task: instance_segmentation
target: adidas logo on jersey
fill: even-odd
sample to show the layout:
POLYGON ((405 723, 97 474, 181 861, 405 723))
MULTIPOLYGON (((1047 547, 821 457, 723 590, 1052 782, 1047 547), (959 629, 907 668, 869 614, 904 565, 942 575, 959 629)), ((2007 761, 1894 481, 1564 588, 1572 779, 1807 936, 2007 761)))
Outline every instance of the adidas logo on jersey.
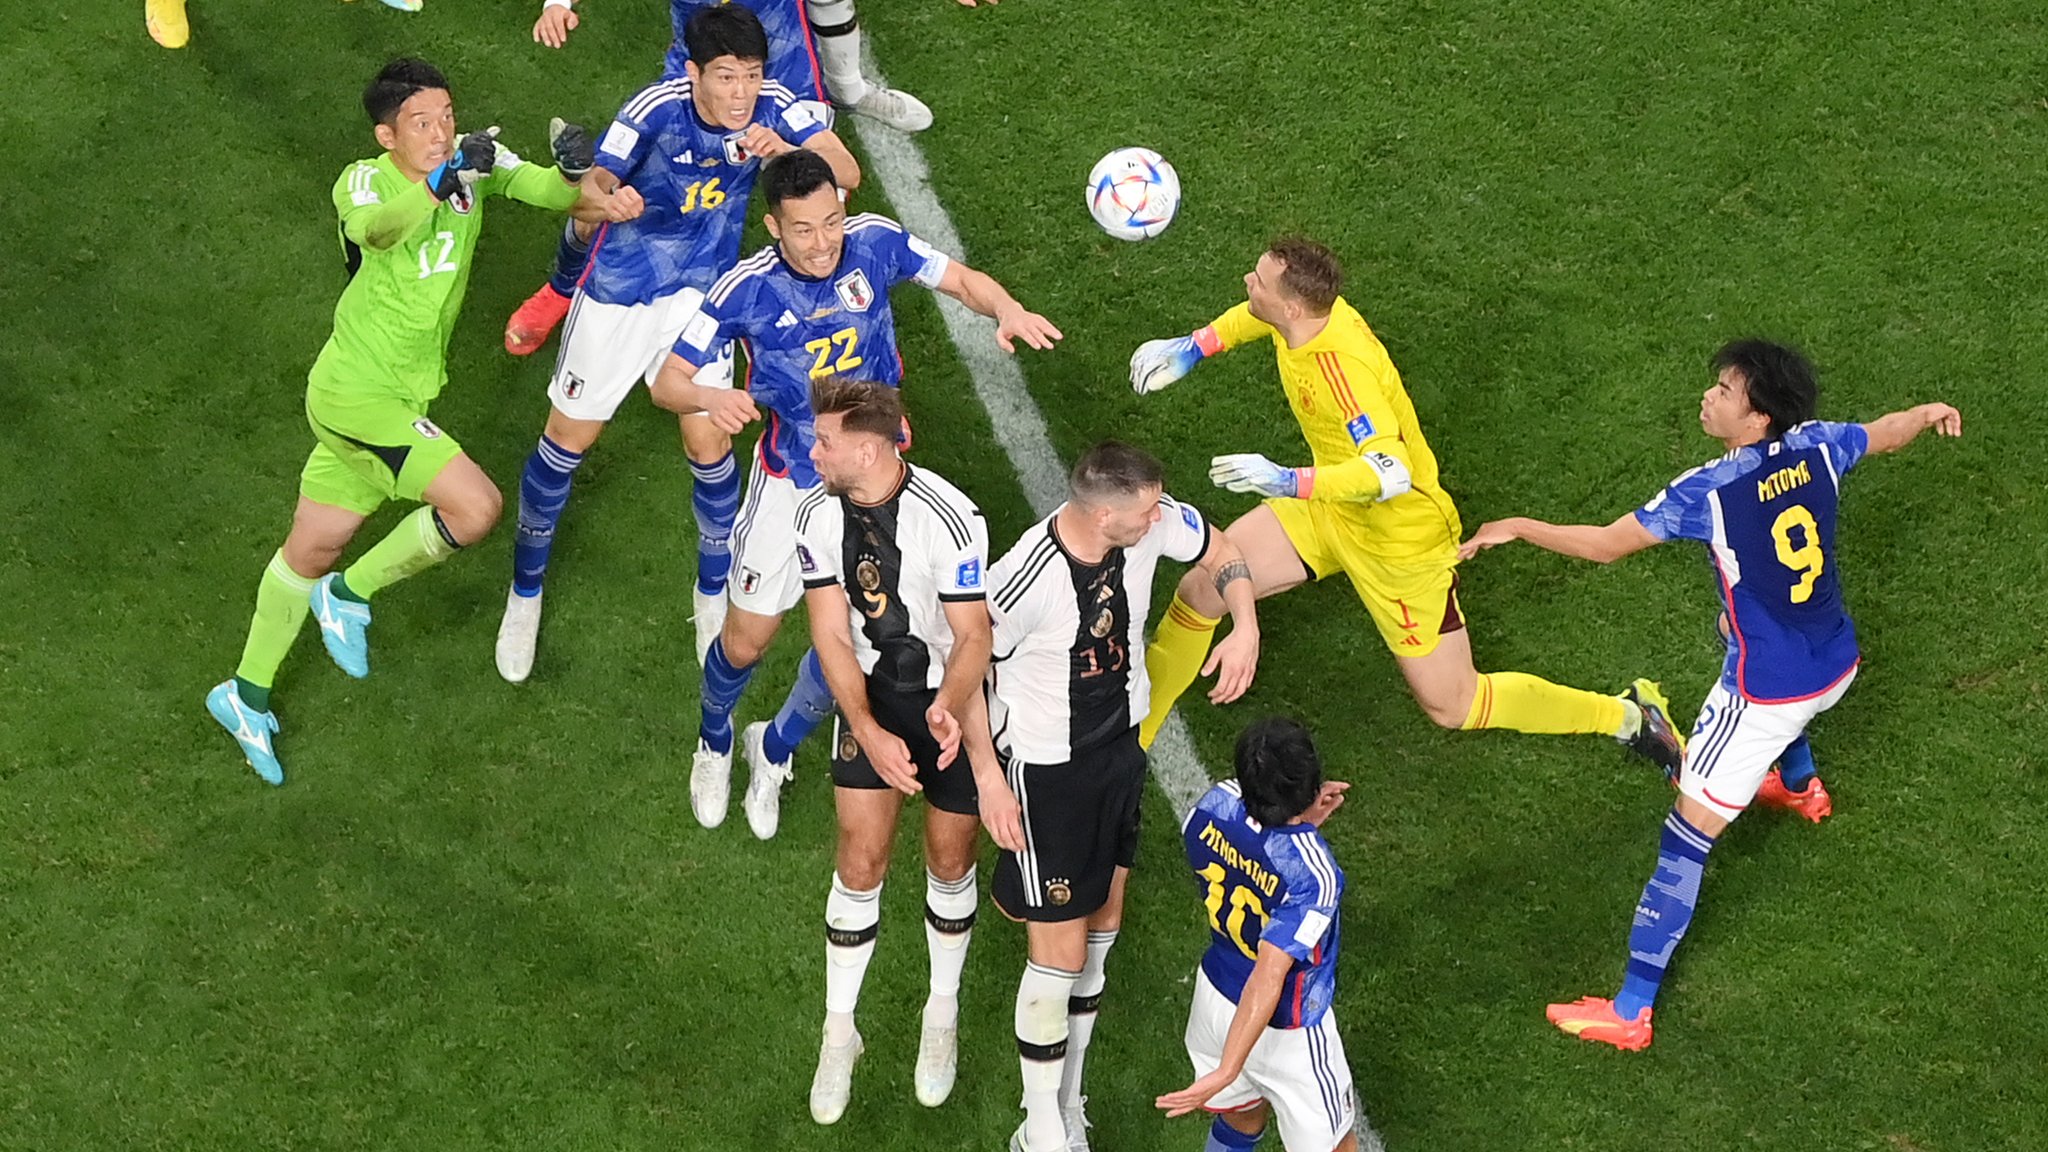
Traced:
POLYGON ((687 149, 673 158, 673 163, 679 166, 687 166, 695 163, 695 157, 693 151, 687 149))
POLYGON ((776 328, 780 329, 794 326, 799 323, 798 318, 790 311, 785 309, 776 323, 776 328))

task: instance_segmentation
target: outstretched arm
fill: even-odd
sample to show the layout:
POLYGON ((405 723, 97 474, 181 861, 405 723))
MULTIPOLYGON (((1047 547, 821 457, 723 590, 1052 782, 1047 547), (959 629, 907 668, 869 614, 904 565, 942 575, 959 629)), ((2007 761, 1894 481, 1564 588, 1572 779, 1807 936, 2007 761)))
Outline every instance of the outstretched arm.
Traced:
POLYGON ((936 288, 979 314, 997 320, 996 340, 1007 351, 1014 351, 1014 341, 1020 339, 1035 349, 1049 349, 1064 335, 1045 318, 1026 309, 994 278, 957 260, 951 260, 936 288))
POLYGON ((1873 454, 1897 451, 1913 441, 1925 430, 1933 428, 1942 436, 1958 437, 1962 434, 1961 417, 1957 408, 1937 401, 1889 414, 1862 426, 1868 438, 1868 453, 1873 454))
POLYGON ((1603 563, 1609 563, 1659 543, 1659 539, 1646 528, 1632 512, 1605 526, 1583 525, 1557 525, 1529 518, 1510 518, 1486 523, 1459 548, 1460 560, 1469 560, 1480 551, 1516 540, 1522 540, 1544 549, 1568 556, 1603 563))

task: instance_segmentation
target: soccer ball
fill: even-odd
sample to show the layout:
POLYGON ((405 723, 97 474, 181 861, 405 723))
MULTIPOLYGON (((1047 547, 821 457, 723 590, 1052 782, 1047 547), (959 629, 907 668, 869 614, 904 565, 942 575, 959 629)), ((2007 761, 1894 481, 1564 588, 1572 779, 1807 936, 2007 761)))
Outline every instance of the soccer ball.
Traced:
POLYGON ((1106 233, 1121 240, 1136 241, 1152 238, 1163 232, 1174 218, 1180 199, 1180 183, 1175 169, 1156 152, 1143 147, 1126 147, 1110 152, 1095 165, 1089 176, 1086 199, 1092 216, 1106 233))

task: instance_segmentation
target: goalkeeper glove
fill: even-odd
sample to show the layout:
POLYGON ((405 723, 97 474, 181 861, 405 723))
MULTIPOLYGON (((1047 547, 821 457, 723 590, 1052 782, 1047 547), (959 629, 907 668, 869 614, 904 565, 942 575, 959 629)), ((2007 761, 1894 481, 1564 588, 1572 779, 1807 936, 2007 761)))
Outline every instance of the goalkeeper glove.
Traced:
POLYGON ((429 174, 427 182, 430 191, 436 198, 444 201, 459 191, 465 190, 492 171, 497 151, 496 137, 501 129, 494 126, 484 131, 470 133, 460 138, 450 157, 429 174))
POLYGON ((1280 467, 1256 452, 1213 457, 1209 474, 1213 483, 1233 492, 1256 493, 1271 497, 1294 497, 1299 494, 1300 470, 1280 467))
POLYGON ((1134 390, 1141 395, 1159 391, 1187 375, 1206 354, 1193 335, 1169 339, 1155 339, 1141 344, 1132 355, 1130 362, 1130 381, 1134 390))
POLYGON ((550 119, 549 138, 551 150, 558 169, 564 179, 573 183, 581 180, 594 165, 595 146, 584 126, 565 122, 560 116, 550 119))

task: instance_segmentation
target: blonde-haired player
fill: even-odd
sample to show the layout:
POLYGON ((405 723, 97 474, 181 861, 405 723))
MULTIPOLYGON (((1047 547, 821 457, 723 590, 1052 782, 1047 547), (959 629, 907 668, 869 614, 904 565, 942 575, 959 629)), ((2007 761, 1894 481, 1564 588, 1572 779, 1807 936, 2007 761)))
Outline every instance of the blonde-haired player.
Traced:
MULTIPOLYGON (((1565 687, 1523 672, 1477 672, 1455 589, 1460 522, 1403 384, 1383 345, 1341 292, 1341 268, 1329 249, 1311 241, 1286 237, 1270 245, 1245 279, 1248 299, 1190 336, 1146 342, 1131 357, 1131 384, 1140 395, 1156 392, 1187 374, 1203 358, 1267 336, 1274 342, 1283 389, 1310 449, 1313 465, 1289 469, 1251 452, 1213 458, 1210 478, 1231 491, 1263 493, 1268 499, 1228 527, 1227 534, 1249 563, 1256 592, 1261 599, 1342 572, 1350 579, 1423 710, 1444 728, 1610 735, 1672 772, 1682 752, 1658 686, 1640 678, 1619 697, 1565 687)), ((1140 741, 1149 747, 1171 706, 1201 672, 1224 607, 1214 589, 1200 578, 1185 578, 1146 653, 1153 698, 1140 741)))

